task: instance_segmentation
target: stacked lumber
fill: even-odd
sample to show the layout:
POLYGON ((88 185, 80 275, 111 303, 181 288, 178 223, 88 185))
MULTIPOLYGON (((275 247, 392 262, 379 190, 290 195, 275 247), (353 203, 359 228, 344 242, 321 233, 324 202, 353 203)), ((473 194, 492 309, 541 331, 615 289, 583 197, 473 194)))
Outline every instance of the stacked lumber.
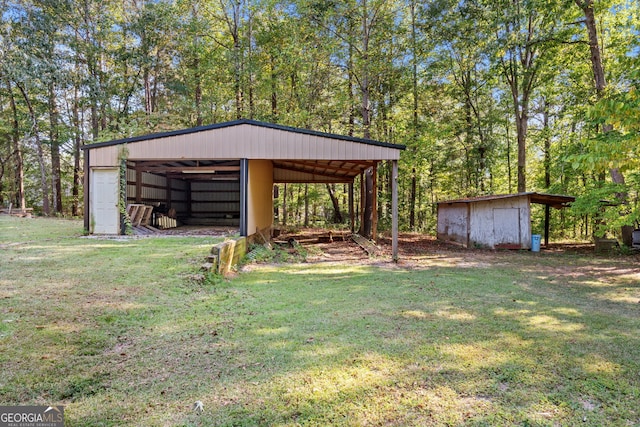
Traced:
POLYGON ((162 214, 158 214, 156 217, 155 224, 158 228, 162 229, 166 229, 173 228, 177 227, 177 220, 168 216, 162 214))

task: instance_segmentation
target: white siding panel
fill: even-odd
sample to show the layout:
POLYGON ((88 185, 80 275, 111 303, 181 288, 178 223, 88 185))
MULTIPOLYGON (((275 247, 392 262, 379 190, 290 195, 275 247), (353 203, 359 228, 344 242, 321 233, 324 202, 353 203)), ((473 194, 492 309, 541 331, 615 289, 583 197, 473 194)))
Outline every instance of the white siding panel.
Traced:
POLYGON ((437 234, 439 239, 453 241, 466 245, 468 232, 467 226, 468 222, 467 217, 467 204, 453 204, 451 205, 440 205, 438 209, 437 226, 437 234))
POLYGON ((529 228, 530 221, 528 213, 528 196, 517 197, 480 202, 471 204, 470 231, 470 240, 479 244, 493 248, 496 244, 507 243, 511 243, 499 241, 497 237, 503 238, 507 234, 511 235, 520 229, 520 242, 512 242, 514 245, 520 243, 522 248, 529 248, 530 233, 529 228), (511 228, 509 232, 502 230, 496 237, 494 221, 494 209, 519 210, 518 221, 513 217, 508 223, 504 214, 498 227, 503 228, 511 228))
POLYGON ((520 245, 521 241, 521 236, 520 229, 521 225, 520 218, 520 208, 493 208, 493 220, 494 224, 493 231, 494 245, 505 244, 515 244, 520 245))

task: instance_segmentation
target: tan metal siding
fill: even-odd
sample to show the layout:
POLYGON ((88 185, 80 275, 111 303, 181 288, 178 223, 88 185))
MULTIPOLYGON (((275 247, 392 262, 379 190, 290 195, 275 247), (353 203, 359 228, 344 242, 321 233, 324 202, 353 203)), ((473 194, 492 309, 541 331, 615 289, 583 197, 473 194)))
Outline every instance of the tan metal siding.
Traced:
POLYGON ((247 224, 247 229, 248 235, 254 234, 258 228, 261 230, 272 225, 273 219, 273 201, 272 197, 273 191, 273 164, 269 161, 253 160, 249 162, 249 172, 247 194, 248 213, 247 224))
MULTIPOLYGON (((243 124, 237 126, 194 133, 127 143, 128 159, 164 160, 169 159, 237 159, 241 158, 256 159, 298 159, 331 160, 398 160, 400 153, 398 149, 330 138, 322 136, 303 134, 243 124)), ((90 160, 92 166, 112 166, 117 164, 119 146, 110 146, 92 149, 90 160)))
POLYGON ((118 166, 118 151, 120 146, 111 146, 107 147, 103 147, 91 150, 90 162, 90 166, 95 167, 101 167, 118 166))

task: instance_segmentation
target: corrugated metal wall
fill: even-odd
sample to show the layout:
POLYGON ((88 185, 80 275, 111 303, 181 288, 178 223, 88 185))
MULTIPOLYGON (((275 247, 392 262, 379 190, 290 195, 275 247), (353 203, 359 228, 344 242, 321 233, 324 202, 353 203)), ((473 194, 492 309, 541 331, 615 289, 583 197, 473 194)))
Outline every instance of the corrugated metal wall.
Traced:
POLYGON ((240 186, 239 181, 202 181, 202 182, 191 182, 191 223, 199 223, 229 225, 235 225, 239 224, 240 203, 240 186))
POLYGON ((178 217, 184 217, 188 216, 189 210, 188 200, 189 198, 189 183, 185 181, 175 179, 171 181, 171 207, 175 209, 177 213, 178 217))

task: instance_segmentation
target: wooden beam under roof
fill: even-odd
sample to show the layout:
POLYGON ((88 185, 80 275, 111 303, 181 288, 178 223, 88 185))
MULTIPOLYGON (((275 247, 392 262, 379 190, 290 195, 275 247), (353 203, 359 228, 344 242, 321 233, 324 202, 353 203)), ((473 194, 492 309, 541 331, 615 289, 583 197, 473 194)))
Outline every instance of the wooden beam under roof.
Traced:
POLYGON ((239 166, 220 166, 212 165, 210 166, 192 166, 188 167, 156 166, 140 166, 139 169, 143 171, 150 172, 179 173, 206 173, 229 172, 233 172, 241 170, 239 166))
POLYGON ((290 160, 277 160, 273 162, 277 165, 280 165, 281 163, 298 165, 315 169, 320 169, 331 170, 337 172, 343 172, 349 174, 358 173, 362 170, 373 166, 376 162, 354 161, 330 161, 325 163, 318 161, 290 160), (359 167, 346 167, 346 165, 351 164, 359 167), (333 165, 332 163, 340 163, 340 166, 333 165))
MULTIPOLYGON (((322 170, 311 170, 300 167, 278 164, 273 167, 277 169, 301 173, 303 174, 321 176, 334 179, 330 182, 336 182, 335 179, 340 180, 343 182, 351 182, 355 176, 357 176, 359 172, 356 170, 350 170, 349 173, 340 174, 333 172, 329 171, 325 168, 321 168, 322 170), (355 173, 355 175, 351 174, 355 173)), ((308 183, 309 181, 305 181, 308 183)))
POLYGON ((218 174, 220 175, 212 174, 191 174, 171 173, 167 173, 167 178, 180 180, 187 181, 198 181, 196 180, 205 181, 235 181, 239 180, 239 174, 218 174))

